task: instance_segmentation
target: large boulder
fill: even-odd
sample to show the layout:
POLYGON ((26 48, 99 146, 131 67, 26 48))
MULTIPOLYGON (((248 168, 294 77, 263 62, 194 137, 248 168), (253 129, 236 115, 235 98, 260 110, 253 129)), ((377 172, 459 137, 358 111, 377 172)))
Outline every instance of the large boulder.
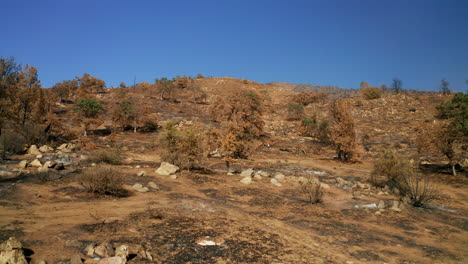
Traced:
POLYGON ((25 258, 21 242, 16 239, 17 238, 11 237, 7 240, 0 244, 0 263, 3 264, 3 263, 8 264, 27 264, 26 258, 25 258))
POLYGON ((180 168, 179 167, 172 164, 166 162, 162 162, 160 166, 155 172, 160 175, 169 175, 174 174, 179 171, 180 168))
POLYGON ((36 155, 41 155, 41 153, 37 147, 36 145, 31 145, 27 152, 27 154, 36 155))

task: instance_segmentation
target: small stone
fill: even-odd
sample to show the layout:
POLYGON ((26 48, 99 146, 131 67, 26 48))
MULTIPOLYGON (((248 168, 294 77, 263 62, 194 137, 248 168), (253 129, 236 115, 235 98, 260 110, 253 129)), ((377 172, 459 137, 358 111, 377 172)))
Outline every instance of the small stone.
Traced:
POLYGON ((240 180, 240 182, 244 184, 248 184, 252 183, 252 179, 249 175, 249 177, 245 177, 240 180))
POLYGON ((137 191, 140 192, 145 193, 143 192, 148 192, 149 190, 148 188, 143 186, 142 184, 138 183, 137 183, 133 185, 132 188, 137 191))
POLYGON ((67 148, 67 144, 65 143, 64 143, 57 148, 58 150, 62 150, 67 148))
POLYGON ((91 167, 96 167, 96 163, 91 163, 91 167))
POLYGON ((115 257, 104 258, 98 261, 97 264, 125 264, 126 262, 126 258, 124 259, 123 257, 117 256, 113 256, 115 257))
POLYGON ((94 255, 95 249, 97 245, 95 242, 90 243, 87 247, 86 247, 84 251, 86 255, 86 256, 90 257, 94 257, 94 255))
POLYGON ((385 194, 381 191, 380 191, 376 194, 380 196, 384 195, 385 194))
POLYGON ((22 160, 18 165, 19 168, 21 169, 25 169, 27 166, 27 162, 28 164, 27 160, 22 160))
POLYGON ((36 156, 37 159, 40 159, 44 156, 41 154, 37 155, 36 156))
POLYGON ((70 264, 82 264, 83 262, 81 256, 79 254, 75 254, 75 256, 74 254, 70 261, 70 264))
POLYGON ((246 177, 250 177, 254 174, 254 170, 251 168, 248 169, 241 172, 240 176, 244 178, 246 177))
POLYGON ((142 167, 140 165, 136 165, 135 168, 137 168, 137 169, 142 167))
POLYGON ((258 180, 262 180, 262 176, 259 174, 257 172, 254 176, 254 179, 258 180))
POLYGON ((99 256, 104 258, 113 256, 114 252, 114 250, 111 245, 107 242, 104 242, 95 248, 94 253, 95 254, 99 256))
POLYGON ((179 171, 180 168, 179 167, 166 162, 162 162, 160 166, 155 172, 160 175, 169 175, 174 174, 179 171))
POLYGON ((157 184, 153 182, 149 182, 148 185, 149 187, 155 189, 155 190, 159 190, 160 188, 157 184))
POLYGON ((141 171, 137 173, 137 175, 138 177, 142 177, 146 175, 146 172, 145 171, 141 171))
POLYGON ((56 166, 58 164, 54 161, 47 161, 43 164, 43 168, 52 168, 56 166))
POLYGON ((46 145, 44 145, 40 147, 39 150, 39 151, 43 153, 52 152, 54 149, 46 145))
POLYGON ((179 177, 177 175, 173 174, 174 175, 170 175, 169 178, 170 179, 175 180, 179 177))
POLYGON ((376 211, 375 213, 376 215, 380 215, 382 213, 380 211, 376 211))
POLYGON ((330 186, 328 184, 324 183, 320 183, 321 188, 326 189, 330 189, 330 186))
POLYGON ((276 179, 278 181, 284 181, 285 179, 285 175, 282 175, 284 174, 278 172, 278 173, 275 174, 274 179, 276 179))
POLYGON ((43 167, 40 167, 36 170, 40 173, 43 173, 48 172, 48 168, 43 167))
POLYGON ((272 178, 270 181, 272 184, 278 187, 281 187, 282 185, 276 178, 272 178))
POLYGON ((37 147, 36 145, 31 145, 27 152, 27 154, 36 155, 40 155, 41 153, 37 147))
POLYGON ((29 165, 33 167, 42 167, 42 166, 41 162, 37 159, 33 160, 32 163, 31 161, 29 165))
POLYGON ((380 200, 378 204, 378 208, 381 209, 385 209, 386 208, 385 201, 384 200, 380 200))

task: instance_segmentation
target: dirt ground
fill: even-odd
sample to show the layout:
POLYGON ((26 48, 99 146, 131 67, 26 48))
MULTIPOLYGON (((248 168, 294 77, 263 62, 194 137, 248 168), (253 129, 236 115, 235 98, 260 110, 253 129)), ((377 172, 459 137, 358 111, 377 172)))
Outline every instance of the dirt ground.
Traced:
MULTIPOLYGON (((287 176, 280 187, 273 185, 267 176, 248 185, 241 183, 239 174, 226 175, 224 164, 220 159, 208 159, 205 171, 179 172, 177 180, 154 173, 160 163, 158 152, 153 150, 141 151, 134 147, 136 142, 151 142, 155 136, 150 134, 138 135, 136 139, 130 132, 119 134, 116 139, 130 146, 124 165, 114 166, 126 176, 125 181, 129 196, 120 198, 87 194, 78 183, 77 178, 83 170, 91 169, 89 161, 46 176, 33 174, 4 178, 0 181, 0 241, 15 236, 23 242, 28 257, 34 261, 45 260, 49 263, 67 263, 74 254, 82 252, 89 243, 108 241, 115 246, 126 244, 133 248, 145 248, 153 257, 155 263, 466 263, 468 258, 466 245, 468 229, 466 179, 462 177, 438 176, 442 197, 430 208, 405 207, 400 211, 361 207, 384 200, 398 200, 393 195, 380 193, 379 189, 360 189, 358 195, 352 195, 356 188, 344 188, 337 184, 336 178, 340 177, 350 182, 366 182, 372 168, 371 160, 356 164, 336 162, 329 153, 300 155, 281 150, 280 144, 257 154, 248 159, 236 162, 233 166, 240 170, 251 168, 272 173, 280 172, 287 176), (317 171, 320 181, 331 187, 324 190, 323 204, 307 204, 295 178, 317 171), (131 189, 134 183, 146 184, 151 181, 158 185, 160 189, 142 193, 131 189), (204 236, 217 237, 224 241, 220 246, 202 246, 195 242, 204 236), (144 177, 136 176, 142 169, 147 173, 144 177)), ((131 253, 129 263, 151 263, 131 253)), ((25 156, 16 156, 6 167, 14 166, 25 156)))

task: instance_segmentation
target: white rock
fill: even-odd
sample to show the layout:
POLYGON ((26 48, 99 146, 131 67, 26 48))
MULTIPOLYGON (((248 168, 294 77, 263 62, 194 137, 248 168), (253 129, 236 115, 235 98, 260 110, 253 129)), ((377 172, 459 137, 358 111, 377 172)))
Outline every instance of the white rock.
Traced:
POLYGON ((166 162, 162 162, 160 166, 155 172, 159 174, 160 175, 169 175, 174 174, 179 171, 179 167, 166 162))
POLYGON ((119 256, 113 256, 115 257, 104 258, 98 261, 97 264, 125 264, 127 259, 119 256))
POLYGON ((270 181, 272 184, 278 187, 281 187, 282 185, 276 178, 272 178, 270 181))
POLYGON ((160 189, 158 185, 157 184, 153 182, 149 182, 148 185, 149 187, 154 189, 159 190, 160 189))
POLYGON ((43 156, 41 153, 40 155, 36 155, 37 160, 38 159, 41 159, 43 156))
POLYGON ((285 179, 285 175, 282 175, 284 174, 278 172, 278 173, 275 174, 274 179, 276 179, 278 181, 284 181, 285 179))
POLYGON ((9 238, 9 239, 0 244, 0 263, 11 264, 27 264, 27 262, 22 249, 22 244, 16 238, 12 237, 9 238))
POLYGON ((137 173, 137 176, 141 177, 146 175, 146 172, 145 171, 141 171, 137 173))
POLYGON ((40 167, 37 169, 39 173, 47 172, 48 170, 49 169, 44 167, 40 167))
POLYGON ((18 165, 19 168, 21 169, 25 169, 27 166, 27 162, 28 164, 27 160, 22 160, 18 165))
POLYGON ((40 147, 39 150, 39 151, 43 153, 52 152, 54 149, 53 148, 46 145, 44 145, 40 147))
POLYGON ((252 183, 252 178, 250 177, 245 177, 241 179, 240 182, 244 184, 248 184, 252 183))
POLYGON ((170 175, 169 178, 170 179, 174 180, 178 178, 177 175, 173 174, 174 175, 170 175))
POLYGON ((31 161, 29 165, 33 167, 42 167, 42 166, 41 162, 37 159, 33 160, 32 163, 31 161))
POLYGON ((330 186, 328 184, 324 183, 320 183, 321 188, 326 189, 330 189, 330 186))
POLYGON ((27 154, 36 155, 40 155, 41 153, 37 147, 36 145, 31 145, 27 152, 27 154))
POLYGON ((257 172, 254 176, 254 179, 258 180, 262 180, 262 176, 259 174, 257 172))
POLYGON ((57 148, 58 150, 62 150, 67 148, 67 144, 65 143, 64 143, 57 148))
POLYGON ((245 177, 250 177, 254 174, 254 170, 251 168, 248 169, 241 172, 240 176, 244 178, 245 177))
POLYGON ((142 185, 138 183, 137 183, 133 185, 132 188, 137 191, 140 192, 147 192, 150 190, 146 187, 145 187, 142 185))

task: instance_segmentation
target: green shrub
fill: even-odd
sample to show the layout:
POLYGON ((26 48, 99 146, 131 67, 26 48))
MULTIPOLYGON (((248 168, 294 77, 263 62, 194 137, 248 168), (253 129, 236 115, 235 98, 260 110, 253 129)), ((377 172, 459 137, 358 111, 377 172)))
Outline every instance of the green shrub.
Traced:
POLYGON ((201 148, 200 134, 197 128, 192 126, 184 128, 178 128, 173 122, 169 122, 160 136, 160 143, 164 150, 164 151, 161 155, 161 160, 178 166, 183 169, 187 169, 188 170, 199 167, 201 160, 202 149, 201 148))
POLYGON ((81 113, 84 116, 88 118, 94 117, 96 116, 104 110, 102 105, 95 100, 93 99, 83 99, 78 102, 77 107, 77 111, 81 113))
POLYGON ((125 194, 125 190, 123 190, 122 186, 124 183, 124 177, 118 171, 113 169, 109 167, 97 167, 88 170, 81 175, 79 179, 80 182, 85 188, 88 192, 103 195, 123 196, 125 194))

